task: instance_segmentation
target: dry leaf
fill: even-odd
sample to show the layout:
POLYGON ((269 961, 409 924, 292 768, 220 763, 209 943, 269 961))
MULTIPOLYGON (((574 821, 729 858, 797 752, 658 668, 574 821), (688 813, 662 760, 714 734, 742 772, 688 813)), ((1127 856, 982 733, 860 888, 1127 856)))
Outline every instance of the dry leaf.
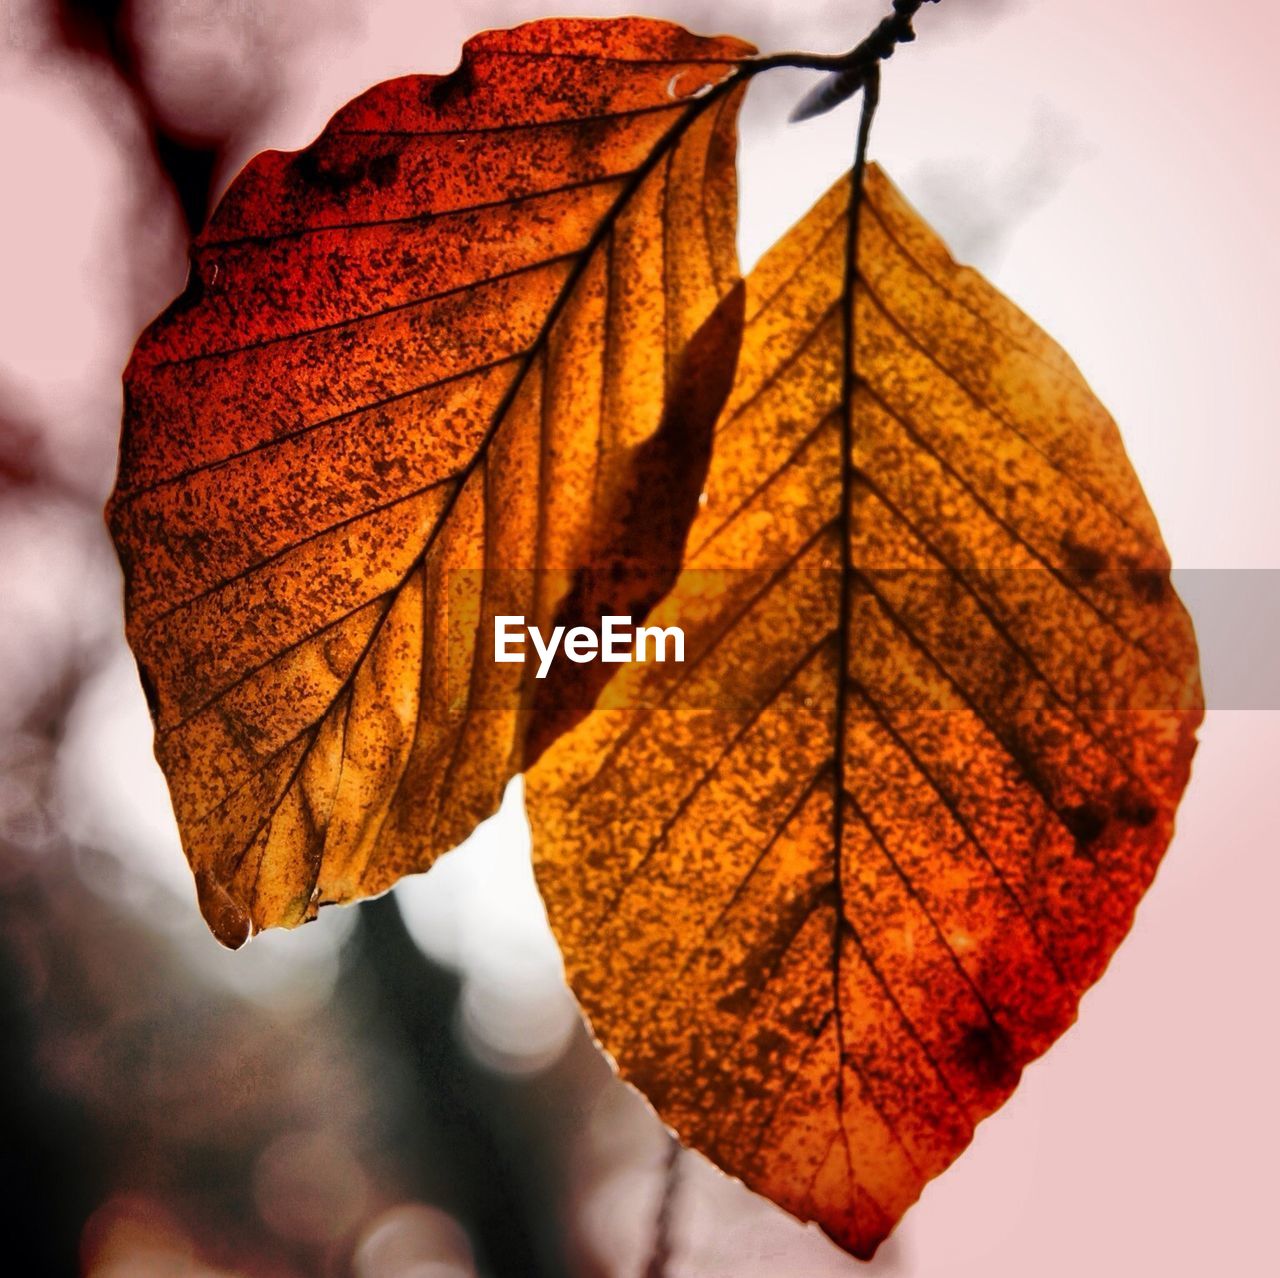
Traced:
POLYGON ((253 929, 305 920, 323 903, 377 892, 460 841, 491 810, 521 760, 527 667, 497 665, 480 653, 486 617, 507 611, 545 624, 601 531, 638 448, 656 431, 685 346, 736 279, 734 133, 740 86, 725 81, 749 47, 733 39, 700 39, 664 22, 564 20, 477 36, 450 77, 412 76, 377 86, 339 112, 315 144, 296 154, 264 153, 237 179, 194 247, 188 290, 142 337, 126 375, 126 423, 110 523, 126 568, 128 632, 156 718, 157 744, 207 921, 224 943, 240 944, 253 929))
POLYGON ((1024 1066, 1063 1032, 1126 931, 1170 837, 1202 713, 1193 631, 1168 581, 1168 557, 1113 424, 1062 351, 975 273, 959 267, 877 170, 869 171, 860 216, 857 288, 847 289, 850 180, 841 181, 766 259, 748 281, 747 324, 735 388, 717 429, 705 503, 690 531, 684 571, 650 622, 686 628, 687 664, 628 666, 605 691, 608 704, 551 747, 526 780, 537 873, 573 986, 605 1048, 688 1144, 861 1256, 869 1256, 928 1182, 963 1150, 977 1121, 1008 1097, 1024 1066), (855 378, 845 359, 851 313, 855 378))

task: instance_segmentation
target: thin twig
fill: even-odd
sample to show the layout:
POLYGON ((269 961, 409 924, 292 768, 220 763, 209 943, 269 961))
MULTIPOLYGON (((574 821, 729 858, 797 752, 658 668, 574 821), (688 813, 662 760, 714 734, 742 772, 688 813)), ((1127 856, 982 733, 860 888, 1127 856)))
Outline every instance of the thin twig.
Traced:
POLYGON ((663 1191, 655 1221, 653 1245, 643 1278, 667 1278, 669 1265, 673 1254, 673 1232, 675 1203, 679 1185, 681 1145, 677 1137, 672 1133, 669 1137, 669 1147, 667 1161, 665 1166, 663 1191))
POLYGON ((913 22, 915 17, 924 4, 939 0, 893 0, 893 9, 864 40, 846 53, 834 55, 820 55, 800 53, 781 53, 757 58, 743 68, 740 74, 745 78, 778 67, 824 70, 832 73, 801 101, 790 118, 795 122, 825 113, 849 98, 863 87, 872 71, 893 54, 898 45, 915 40, 913 22))

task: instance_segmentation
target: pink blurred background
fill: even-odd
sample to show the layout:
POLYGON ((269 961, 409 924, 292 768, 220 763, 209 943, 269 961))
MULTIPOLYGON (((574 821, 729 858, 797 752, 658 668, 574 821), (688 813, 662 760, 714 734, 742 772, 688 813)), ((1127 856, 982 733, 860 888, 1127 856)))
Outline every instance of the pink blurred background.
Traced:
MULTIPOLYGON (((919 18, 920 41, 891 60, 871 150, 962 258, 981 268, 1065 345, 1115 415, 1162 526, 1201 632, 1210 710, 1175 843, 1130 937, 1072 1029, 912 1212, 869 1268, 686 1154, 670 1174, 668 1140, 641 1102, 614 1081, 579 1026, 532 886, 518 789, 468 846, 396 893, 404 921, 329 910, 317 925, 226 955, 203 931, 151 748, 146 710, 121 634, 118 574, 98 514, 113 477, 122 367, 137 332, 182 286, 188 228, 255 150, 304 146, 339 105, 370 83, 405 71, 448 71, 469 33, 553 13, 645 13, 754 39, 764 50, 846 48, 888 8, 884 0, 692 0, 544 5, 533 0, 121 0, 106 4, 4 0, 0 35, 0 741, 0 911, 5 941, 3 1065, 17 1147, 67 1200, 48 1212, 46 1272, 146 1275, 356 1274, 361 1278, 448 1278, 499 1271, 524 1246, 530 1274, 963 1278, 1270 1273, 1280 1119, 1274 903, 1280 898, 1280 677, 1277 673, 1280 442, 1273 385, 1280 290, 1277 46, 1280 11, 1241 0, 945 0, 919 18), (413 952, 449 1014, 438 1024, 385 989, 388 955, 413 952), (443 1069, 453 1090, 422 1120, 422 1091, 443 1069)), ((743 117, 742 252, 746 268, 849 163, 852 110, 798 127, 783 122, 810 79, 787 71, 757 83, 743 117)))

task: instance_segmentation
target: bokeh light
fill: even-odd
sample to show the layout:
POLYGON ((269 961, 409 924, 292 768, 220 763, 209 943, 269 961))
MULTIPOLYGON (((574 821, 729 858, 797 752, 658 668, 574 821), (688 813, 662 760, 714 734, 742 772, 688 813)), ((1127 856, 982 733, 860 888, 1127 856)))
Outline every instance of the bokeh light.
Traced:
POLYGON ((354 1254, 354 1278, 472 1278, 475 1272, 471 1249, 466 1233, 454 1218, 440 1209, 422 1203, 407 1203, 391 1208, 376 1219, 360 1240, 354 1254))
POLYGON ((368 1187, 364 1173, 347 1148, 325 1133, 291 1133, 278 1137, 261 1153, 254 1170, 254 1195, 261 1218, 280 1237, 298 1242, 315 1238, 328 1242, 339 1239, 354 1227, 366 1204, 368 1187))
POLYGON ((395 890, 407 927, 424 953, 455 968, 464 979, 458 1022, 464 1041, 479 1061, 491 1069, 517 1075, 538 1073, 558 1061, 581 1023, 575 1003, 565 984, 559 950, 550 931, 532 873, 528 825, 523 814, 523 779, 517 778, 508 786, 500 813, 481 825, 465 843, 441 859, 429 874, 407 879, 395 890))

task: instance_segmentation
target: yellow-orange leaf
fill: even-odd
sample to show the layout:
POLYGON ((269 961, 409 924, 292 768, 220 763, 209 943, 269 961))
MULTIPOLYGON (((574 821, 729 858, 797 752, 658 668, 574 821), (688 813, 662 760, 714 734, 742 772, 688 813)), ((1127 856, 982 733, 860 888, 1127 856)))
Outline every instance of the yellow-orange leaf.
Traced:
POLYGON ((260 155, 237 180, 194 246, 188 290, 141 338, 126 375, 126 418, 119 477, 108 515, 126 570, 129 637, 151 699, 158 747, 206 918, 223 942, 239 945, 253 929, 305 920, 322 904, 379 891, 458 842, 495 807, 504 783, 521 762, 528 669, 477 657, 486 618, 505 611, 544 625, 557 609, 567 575, 582 565, 636 450, 656 432, 684 349, 736 278, 734 134, 740 87, 727 79, 750 48, 735 39, 702 39, 664 22, 549 21, 474 38, 450 77, 411 76, 375 87, 342 110, 306 151, 260 155))
POLYGON ((1193 631, 1169 583, 1167 555, 1114 425, 1062 351, 976 274, 955 265, 932 233, 872 168, 860 206, 856 278, 849 269, 850 179, 840 182, 764 261, 748 281, 747 324, 735 388, 717 427, 704 505, 690 531, 684 569, 650 623, 685 627, 688 663, 628 666, 607 689, 606 705, 551 747, 526 780, 537 873, 573 986, 604 1045, 679 1134, 732 1173, 866 1257, 1015 1085, 1023 1067, 1063 1032, 1125 933, 1169 839, 1202 714, 1193 631))

